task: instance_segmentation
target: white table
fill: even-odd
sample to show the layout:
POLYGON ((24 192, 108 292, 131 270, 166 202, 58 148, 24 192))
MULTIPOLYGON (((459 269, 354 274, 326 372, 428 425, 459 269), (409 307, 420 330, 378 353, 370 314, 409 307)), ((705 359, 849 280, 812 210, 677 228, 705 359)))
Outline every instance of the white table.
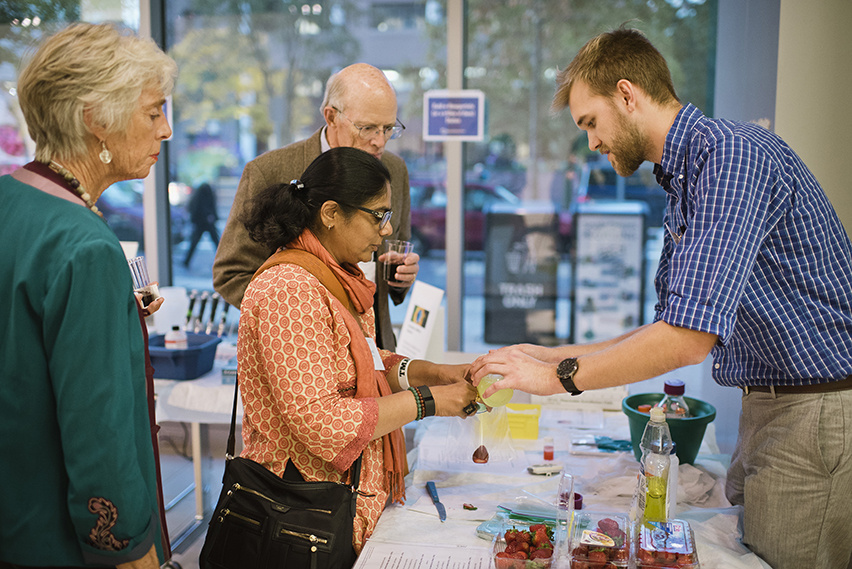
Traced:
MULTIPOLYGON (((573 435, 596 433, 629 440, 628 419, 620 412, 603 412, 603 428, 591 431, 577 429, 559 421, 571 420, 572 411, 545 409, 542 416, 539 441, 510 441, 515 451, 491 452, 492 460, 486 465, 474 465, 470 455, 479 441, 471 437, 472 425, 455 418, 431 418, 418 423, 417 448, 410 455, 411 472, 406 479, 406 501, 404 505, 391 505, 385 510, 371 539, 367 543, 354 569, 404 567, 408 569, 425 569, 429 567, 491 569, 492 541, 478 537, 477 527, 495 513, 498 504, 532 507, 542 501, 553 503, 560 477, 544 477, 528 474, 525 466, 542 462, 541 437, 552 436, 556 443, 555 462, 561 463, 576 479, 576 491, 584 495, 583 510, 627 514, 639 466, 631 453, 590 456, 571 454, 568 442, 573 435), (435 480, 442 503, 448 508, 447 522, 441 523, 425 489, 425 482, 435 480), (465 511, 460 505, 466 502, 478 507, 476 512, 465 511)), ((723 488, 727 456, 716 454, 714 431, 710 428, 695 466, 681 465, 679 472, 695 501, 703 500, 703 507, 680 504, 675 517, 687 520, 694 529, 701 569, 757 569, 769 567, 738 541, 739 508, 731 507, 724 498, 723 488)), ((554 569, 567 568, 567 563, 554 564, 554 569)))

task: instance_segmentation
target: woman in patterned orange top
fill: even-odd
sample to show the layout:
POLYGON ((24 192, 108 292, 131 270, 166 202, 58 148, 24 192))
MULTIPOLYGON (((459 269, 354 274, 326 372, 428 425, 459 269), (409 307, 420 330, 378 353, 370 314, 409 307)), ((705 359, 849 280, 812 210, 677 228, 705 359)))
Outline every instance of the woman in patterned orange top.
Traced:
POLYGON ((267 188, 248 205, 243 221, 253 239, 268 246, 271 253, 282 248, 308 251, 330 268, 353 305, 349 310, 310 272, 297 264, 276 264, 255 275, 242 301, 238 345, 241 393, 244 409, 242 455, 289 479, 345 481, 348 468, 363 453, 361 481, 352 545, 357 553, 371 534, 388 499, 401 502, 404 498, 405 450, 401 428, 413 420, 432 415, 465 417, 474 413, 476 392, 467 379, 469 365, 442 365, 411 359, 376 348, 373 303, 374 284, 365 278, 357 263, 369 261, 390 232, 390 176, 385 166, 366 152, 341 146, 323 153, 309 165, 301 179, 267 188))

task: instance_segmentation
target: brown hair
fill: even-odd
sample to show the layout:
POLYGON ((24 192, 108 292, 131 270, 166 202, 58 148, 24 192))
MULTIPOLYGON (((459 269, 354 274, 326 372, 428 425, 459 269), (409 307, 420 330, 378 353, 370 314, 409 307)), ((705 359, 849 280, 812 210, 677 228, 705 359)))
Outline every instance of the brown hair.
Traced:
POLYGON ((598 35, 584 45, 566 69, 560 72, 557 77, 557 89, 552 104, 553 111, 559 111, 570 105, 570 96, 573 85, 578 81, 585 83, 595 95, 610 96, 615 92, 618 81, 625 79, 642 89, 653 101, 661 105, 667 105, 678 101, 666 61, 660 53, 640 31, 623 27, 598 35))

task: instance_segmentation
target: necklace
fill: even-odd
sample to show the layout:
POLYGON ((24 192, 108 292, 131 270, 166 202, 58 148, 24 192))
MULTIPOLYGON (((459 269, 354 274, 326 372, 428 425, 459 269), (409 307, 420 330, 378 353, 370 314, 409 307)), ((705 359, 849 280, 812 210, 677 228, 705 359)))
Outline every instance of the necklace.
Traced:
POLYGON ((47 164, 51 170, 62 176, 75 193, 83 200, 88 208, 103 219, 103 215, 96 206, 90 195, 81 184, 77 178, 68 170, 53 160, 50 160, 47 164))

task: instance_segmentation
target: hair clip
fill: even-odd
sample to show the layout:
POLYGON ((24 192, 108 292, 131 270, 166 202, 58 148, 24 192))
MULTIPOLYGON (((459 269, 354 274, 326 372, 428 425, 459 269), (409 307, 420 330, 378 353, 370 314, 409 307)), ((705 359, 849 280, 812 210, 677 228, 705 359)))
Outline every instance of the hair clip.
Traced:
POLYGON ((297 179, 292 179, 294 180, 291 180, 290 184, 295 186, 297 190, 304 190, 304 185, 301 181, 297 179))

